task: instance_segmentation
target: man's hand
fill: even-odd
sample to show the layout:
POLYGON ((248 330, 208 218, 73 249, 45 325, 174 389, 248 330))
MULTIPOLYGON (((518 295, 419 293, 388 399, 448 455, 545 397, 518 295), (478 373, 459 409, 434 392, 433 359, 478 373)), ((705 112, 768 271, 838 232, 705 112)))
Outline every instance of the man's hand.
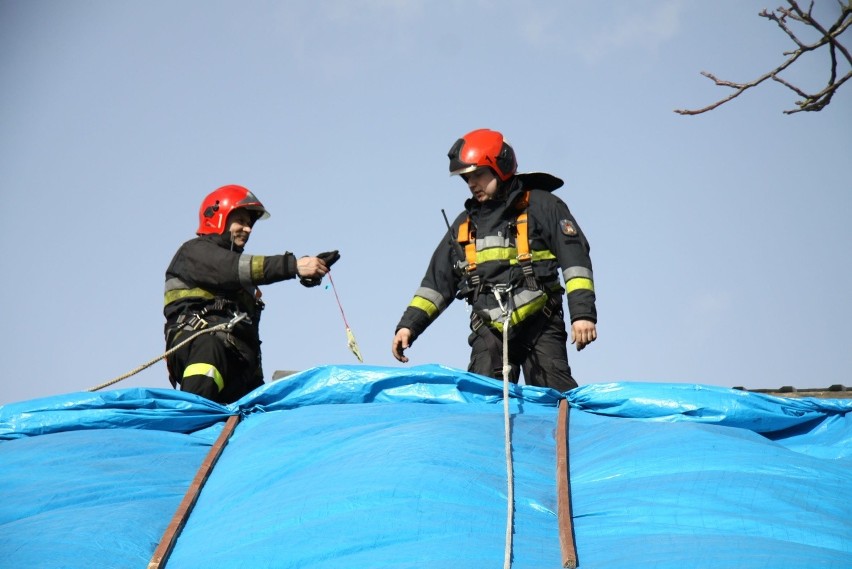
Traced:
POLYGON ((297 270, 301 284, 306 287, 313 287, 321 284, 322 278, 328 272, 328 268, 322 259, 318 257, 312 257, 307 256, 297 259, 297 270))
POLYGON ((339 260, 340 256, 338 250, 321 253, 315 257, 302 257, 297 262, 297 269, 301 284, 306 287, 313 287, 321 284, 323 276, 328 273, 332 264, 339 260))
POLYGON ((576 345, 577 352, 583 349, 589 344, 596 340, 597 336, 596 325, 594 322, 587 320, 577 320, 572 323, 571 328, 571 343, 576 345))
POLYGON ((328 268, 323 260, 318 257, 312 257, 306 256, 298 259, 297 262, 297 271, 299 276, 305 278, 321 278, 328 272, 328 268))
POLYGON ((410 329, 406 328, 400 328, 394 337, 392 343, 392 353, 395 359, 403 363, 407 363, 409 360, 404 354, 404 350, 408 349, 411 344, 411 339, 412 333, 410 329))

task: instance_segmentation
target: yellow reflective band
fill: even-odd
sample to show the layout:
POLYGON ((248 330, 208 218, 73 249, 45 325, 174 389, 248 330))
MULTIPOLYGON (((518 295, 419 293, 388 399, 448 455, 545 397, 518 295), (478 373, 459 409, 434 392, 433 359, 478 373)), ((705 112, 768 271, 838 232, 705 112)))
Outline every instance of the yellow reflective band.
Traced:
POLYGON ((427 313, 427 314, 431 320, 434 316, 434 315, 438 313, 438 309, 436 305, 430 301, 422 297, 415 296, 410 303, 409 306, 417 308, 422 310, 427 313))
POLYGON ((195 363, 186 367, 183 374, 183 378, 199 375, 206 376, 213 380, 216 384, 220 393, 224 387, 224 379, 216 367, 210 364, 202 363, 195 363))
POLYGON ((200 288, 193 288, 191 289, 179 289, 167 291, 165 294, 164 305, 167 305, 178 300, 191 297, 198 298, 211 299, 215 298, 214 294, 200 288))
POLYGON ((552 252, 548 250, 542 251, 532 251, 532 259, 534 262, 544 260, 555 260, 556 256, 552 252))
POLYGON ((547 295, 542 295, 531 302, 517 309, 512 312, 512 325, 516 325, 533 314, 538 312, 543 308, 547 300, 547 295))
POLYGON ((483 263, 504 260, 509 260, 513 261, 516 260, 517 254, 517 250, 514 248, 492 248, 481 251, 477 251, 476 258, 477 263, 483 263))
POLYGON ((587 278, 573 278, 566 283, 566 293, 570 293, 577 290, 588 290, 594 292, 594 288, 593 281, 587 278))
MULTIPOLYGON (((543 308, 547 301, 547 295, 543 295, 536 298, 536 299, 517 309, 512 311, 511 316, 511 326, 514 327, 532 315, 539 312, 543 308)), ((491 322, 490 326, 501 332, 503 331, 503 326, 502 322, 491 322)))
MULTIPOLYGON (((516 248, 511 247, 509 248, 492 248, 477 252, 476 260, 479 264, 493 261, 509 261, 512 265, 517 264, 517 260, 518 252, 516 248)), ((532 251, 532 261, 536 262, 544 260, 553 260, 557 258, 550 250, 532 251)))
POLYGON ((264 256, 251 256, 251 278, 254 284, 262 281, 263 275, 264 260, 264 256))

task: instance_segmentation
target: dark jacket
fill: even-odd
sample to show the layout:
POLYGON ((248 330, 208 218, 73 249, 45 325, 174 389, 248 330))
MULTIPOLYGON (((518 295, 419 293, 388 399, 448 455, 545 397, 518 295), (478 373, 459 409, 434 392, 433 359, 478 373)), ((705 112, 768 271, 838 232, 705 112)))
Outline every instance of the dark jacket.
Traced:
POLYGON ((501 329, 495 321, 502 313, 496 298, 490 291, 491 285, 511 285, 514 301, 512 326, 519 325, 544 308, 548 294, 560 295, 566 290, 559 283, 560 270, 567 287, 567 300, 571 321, 582 319, 597 322, 589 244, 565 203, 550 192, 561 185, 561 180, 546 174, 518 174, 508 184, 503 199, 494 199, 480 203, 472 199, 466 200, 465 209, 453 222, 451 232, 456 237, 460 226, 468 217, 475 228, 477 265, 476 272, 482 281, 479 290, 470 290, 464 272, 458 269, 459 256, 458 249, 446 236, 437 246, 421 283, 397 327, 410 329, 415 337, 422 333, 448 306, 457 297, 465 298, 485 323, 501 329), (530 251, 533 255, 532 267, 539 286, 539 291, 531 291, 525 284, 523 272, 516 259, 517 255, 515 222, 520 212, 516 204, 526 190, 531 190, 527 210, 530 251))
POLYGON ((236 325, 230 335, 234 345, 249 362, 260 363, 259 320, 263 306, 257 286, 297 277, 296 258, 290 251, 282 255, 264 256, 244 254, 241 248, 232 246, 229 232, 222 235, 203 235, 186 242, 176 252, 166 272, 164 314, 166 318, 165 331, 167 347, 175 343, 176 332, 184 328, 194 315, 200 315, 212 326, 232 319, 236 312, 246 313, 247 317, 236 325))

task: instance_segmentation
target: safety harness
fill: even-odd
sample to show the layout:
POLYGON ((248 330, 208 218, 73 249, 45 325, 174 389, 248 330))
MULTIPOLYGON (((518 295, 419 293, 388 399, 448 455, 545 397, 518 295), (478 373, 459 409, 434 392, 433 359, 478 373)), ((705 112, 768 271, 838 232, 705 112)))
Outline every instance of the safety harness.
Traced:
MULTIPOLYGON (((539 285, 532 268, 532 255, 530 250, 527 209, 529 205, 530 191, 526 190, 515 203, 515 208, 519 212, 514 223, 516 234, 516 244, 517 254, 516 259, 524 274, 526 288, 530 290, 539 290, 539 285)), ((481 278, 476 272, 477 267, 476 254, 476 233, 469 216, 459 225, 458 240, 464 250, 466 263, 465 270, 468 282, 475 291, 479 289, 481 284, 481 278)))
MULTIPOLYGON (((547 299, 541 313, 549 320, 553 312, 561 308, 562 300, 561 295, 543 288, 536 277, 533 268, 533 256, 530 248, 528 217, 527 211, 531 192, 527 190, 515 201, 515 208, 518 213, 514 222, 517 254, 516 259, 524 275, 524 287, 531 291, 543 290, 547 299)), ((476 231, 469 216, 459 226, 457 239, 464 251, 465 259, 464 270, 471 294, 469 302, 474 302, 480 293, 488 290, 494 293, 502 307, 501 299, 511 294, 512 287, 506 284, 490 285, 483 283, 477 271, 476 231)), ((485 322, 477 312, 471 312, 471 327, 474 332, 479 332, 485 322)))
MULTIPOLYGON (((165 304, 188 299, 202 299, 209 302, 199 310, 188 309, 181 313, 169 327, 166 333, 166 346, 170 347, 183 340, 187 335, 216 328, 213 334, 221 339, 224 343, 235 351, 247 362, 254 362, 257 350, 243 338, 249 329, 256 329, 264 305, 259 288, 251 290, 244 288, 238 294, 239 300, 218 297, 214 293, 201 288, 191 286, 178 278, 171 278, 166 283, 165 304), (230 326, 222 329, 221 324, 229 322, 230 326)), ((170 381, 175 388, 179 382, 171 367, 169 360, 166 361, 170 381)))

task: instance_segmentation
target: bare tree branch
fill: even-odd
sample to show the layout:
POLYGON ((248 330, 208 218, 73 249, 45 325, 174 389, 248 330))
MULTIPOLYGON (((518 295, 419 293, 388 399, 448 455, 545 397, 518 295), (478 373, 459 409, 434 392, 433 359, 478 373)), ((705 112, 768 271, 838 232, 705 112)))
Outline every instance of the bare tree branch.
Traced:
POLYGON ((794 102, 798 108, 784 111, 785 115, 805 111, 820 111, 830 103, 833 96, 842 85, 852 77, 852 69, 838 79, 839 53, 848 65, 852 66, 852 56, 847 48, 837 39, 852 26, 852 0, 837 0, 841 10, 837 20, 827 29, 813 17, 813 0, 806 11, 800 7, 797 0, 787 0, 788 7, 780 7, 772 11, 764 9, 759 15, 775 23, 799 48, 782 54, 789 57, 776 68, 749 82, 739 83, 720 79, 711 73, 702 70, 701 74, 713 81, 716 85, 733 89, 732 93, 710 105, 695 110, 676 109, 675 112, 682 115, 697 115, 714 109, 741 95, 745 91, 771 79, 786 87, 803 99, 794 102), (827 86, 816 92, 809 92, 793 84, 778 75, 788 68, 804 54, 824 48, 829 52, 829 74, 827 86), (815 43, 806 43, 793 29, 787 20, 816 31, 821 35, 815 43))

